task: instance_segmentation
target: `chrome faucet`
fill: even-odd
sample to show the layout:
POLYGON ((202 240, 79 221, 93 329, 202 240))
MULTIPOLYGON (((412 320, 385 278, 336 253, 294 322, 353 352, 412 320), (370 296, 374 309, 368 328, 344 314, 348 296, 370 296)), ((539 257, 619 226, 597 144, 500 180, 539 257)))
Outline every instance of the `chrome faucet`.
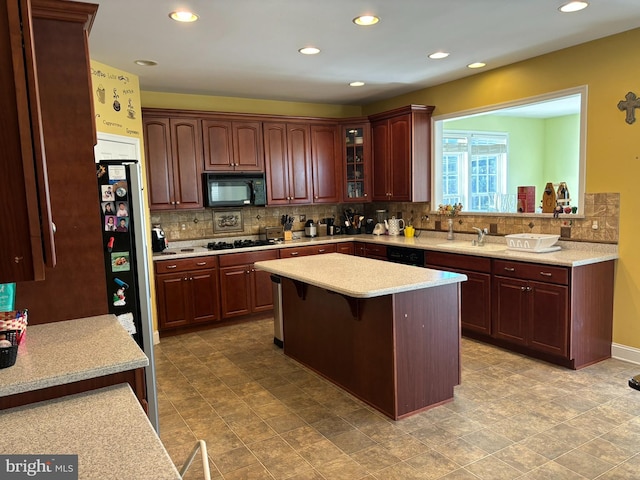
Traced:
POLYGON ((477 242, 477 246, 484 246, 484 239, 486 232, 484 229, 481 229, 476 227, 472 227, 473 231, 474 229, 478 234, 477 242))

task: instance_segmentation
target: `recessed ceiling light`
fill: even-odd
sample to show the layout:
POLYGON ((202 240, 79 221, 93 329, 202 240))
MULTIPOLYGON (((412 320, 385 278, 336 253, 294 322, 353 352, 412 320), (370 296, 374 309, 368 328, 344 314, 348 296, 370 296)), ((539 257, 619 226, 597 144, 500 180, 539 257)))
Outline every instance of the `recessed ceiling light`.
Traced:
POLYGON ((442 59, 447 57, 450 55, 449 53, 440 51, 441 52, 435 52, 427 56, 430 58, 433 59, 442 59))
POLYGON ((482 62, 475 62, 468 65, 466 66, 469 68, 474 69, 481 68, 486 66, 486 64, 482 62))
POLYGON ((355 81, 348 84, 353 87, 357 87, 364 86, 365 84, 365 82, 359 81, 355 81))
POLYGON ((303 48, 298 49, 299 53, 306 55, 314 55, 319 53, 320 51, 321 50, 315 47, 303 47, 303 48))
POLYGON ((184 22, 188 23, 191 22, 195 22, 199 17, 195 13, 187 11, 174 11, 169 14, 169 17, 174 20, 180 22, 184 22))
POLYGON ((579 11, 585 9, 590 5, 587 1, 571 1, 559 7, 559 11, 566 13, 570 13, 579 11))
POLYGON ((135 64, 141 66, 156 66, 157 64, 157 62, 152 60, 146 60, 141 59, 133 61, 135 64))
POLYGON ((362 15, 357 17, 352 20, 356 25, 363 26, 368 26, 373 25, 379 22, 380 18, 376 16, 370 15, 362 15))

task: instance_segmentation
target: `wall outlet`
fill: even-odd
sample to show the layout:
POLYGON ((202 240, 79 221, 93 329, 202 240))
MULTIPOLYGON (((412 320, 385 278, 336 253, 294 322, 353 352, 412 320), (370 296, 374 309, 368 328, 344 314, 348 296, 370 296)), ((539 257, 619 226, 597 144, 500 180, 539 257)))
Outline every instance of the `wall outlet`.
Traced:
POLYGON ((560 236, 561 234, 561 238, 571 238, 571 227, 567 226, 562 226, 560 236))
POLYGON ((599 228, 598 223, 595 219, 592 223, 591 227, 593 230, 597 230, 599 228))
POLYGON ((306 222, 306 215, 299 215, 299 221, 302 222, 306 222))
POLYGON ((490 223, 489 228, 489 233, 493 234, 497 234, 498 232, 498 224, 496 223, 490 223))
POLYGON ((181 230, 184 231, 186 230, 186 224, 182 223, 184 224, 181 224, 181 230))

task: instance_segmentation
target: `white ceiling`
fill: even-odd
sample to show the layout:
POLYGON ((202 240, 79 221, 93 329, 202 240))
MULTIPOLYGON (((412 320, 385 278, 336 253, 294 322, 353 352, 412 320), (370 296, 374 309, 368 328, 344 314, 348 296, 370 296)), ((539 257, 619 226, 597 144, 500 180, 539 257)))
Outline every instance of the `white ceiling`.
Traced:
POLYGON ((585 11, 563 15, 557 9, 565 0, 183 0, 98 0, 99 8, 90 36, 90 52, 92 59, 138 75, 142 90, 333 104, 360 105, 442 83, 640 26, 640 0, 592 0, 585 11), (179 24, 169 19, 168 12, 187 7, 200 15, 199 21, 191 24, 179 24), (352 18, 365 13, 377 14, 382 20, 376 26, 358 27, 352 23, 352 18), (303 56, 296 51, 310 44, 323 50, 316 56, 303 56), (445 60, 429 60, 426 55, 439 50, 451 52, 445 60), (139 67, 132 62, 137 59, 155 60, 159 64, 154 67, 139 67), (487 68, 471 71, 465 65, 476 61, 486 62, 487 68), (349 87, 348 83, 357 79, 367 83, 362 87, 349 87))

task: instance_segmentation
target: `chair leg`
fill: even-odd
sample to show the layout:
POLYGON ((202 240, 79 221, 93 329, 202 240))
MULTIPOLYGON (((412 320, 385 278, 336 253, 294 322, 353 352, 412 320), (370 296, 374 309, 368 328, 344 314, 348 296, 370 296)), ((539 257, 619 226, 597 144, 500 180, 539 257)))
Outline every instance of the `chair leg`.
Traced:
POLYGON ((191 465, 199 449, 201 451, 201 455, 204 475, 204 480, 211 480, 210 473, 206 443, 205 441, 201 439, 196 443, 189 456, 187 460, 183 465, 179 473, 182 478, 183 478, 188 469, 191 465))

